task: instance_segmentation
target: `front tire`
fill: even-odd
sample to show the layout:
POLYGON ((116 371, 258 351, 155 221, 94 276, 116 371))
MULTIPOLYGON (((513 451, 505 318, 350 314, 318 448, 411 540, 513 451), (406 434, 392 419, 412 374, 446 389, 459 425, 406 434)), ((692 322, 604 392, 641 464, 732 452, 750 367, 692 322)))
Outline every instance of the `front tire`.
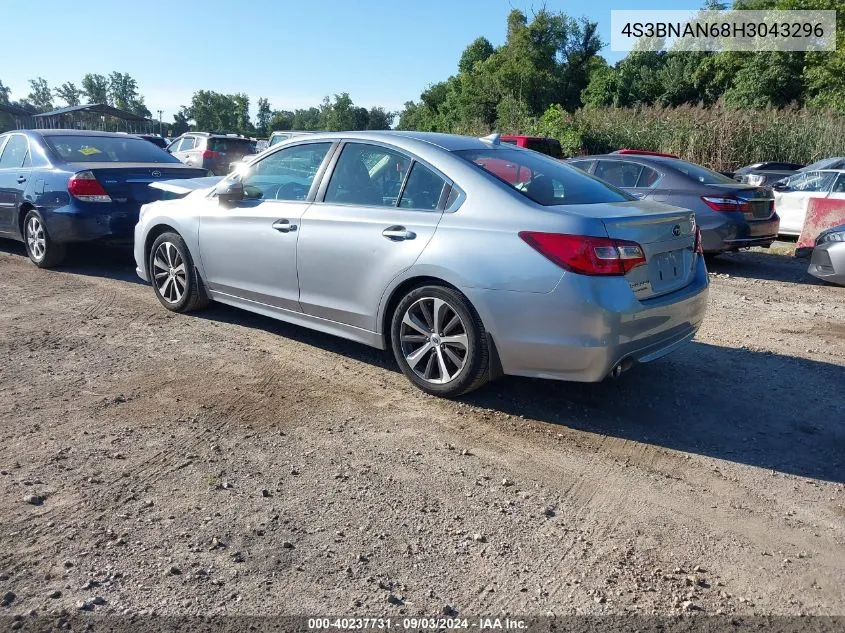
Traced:
POLYGON ((391 321, 391 341, 393 352, 402 372, 415 386, 429 394, 450 398, 462 395, 480 387, 489 380, 489 349, 486 332, 479 316, 464 296, 455 290, 444 286, 427 285, 411 290, 397 305, 391 321))
POLYGON ((148 267, 149 275, 155 294, 164 307, 171 311, 183 313, 204 308, 209 304, 210 300, 205 290, 201 279, 195 267, 188 248, 181 236, 171 231, 158 236, 153 243, 148 256, 148 267))
POLYGON ((23 235, 28 256, 33 263, 40 268, 51 268, 61 263, 66 255, 66 247, 62 244, 58 244, 52 240, 41 215, 36 210, 30 210, 24 218, 23 235))

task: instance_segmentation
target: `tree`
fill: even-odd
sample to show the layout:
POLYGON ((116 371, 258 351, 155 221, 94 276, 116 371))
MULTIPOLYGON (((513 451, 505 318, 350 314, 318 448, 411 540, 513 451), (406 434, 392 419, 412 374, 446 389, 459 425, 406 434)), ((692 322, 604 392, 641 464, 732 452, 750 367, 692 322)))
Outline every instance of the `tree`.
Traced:
POLYGON ((97 74, 88 73, 83 78, 81 84, 83 93, 89 104, 109 104, 109 81, 107 77, 97 74))
POLYGON ((31 91, 27 97, 28 102, 39 112, 47 112, 53 110, 52 93, 46 80, 40 77, 33 80, 29 80, 31 91))
POLYGON ((76 86, 73 82, 66 82, 60 86, 54 89, 55 96, 63 100, 67 106, 79 106, 83 95, 83 91, 76 86))
POLYGON ((386 111, 381 107, 372 107, 368 113, 366 130, 386 130, 390 129, 396 116, 395 113, 386 111))
POLYGON ((9 104, 9 99, 11 92, 10 88, 3 84, 2 80, 0 80, 0 103, 5 104, 9 104))
POLYGON ((174 122, 171 127, 171 133, 173 136, 177 136, 187 132, 190 128, 190 121, 192 117, 189 107, 181 106, 178 112, 174 116, 174 122))
POLYGON ((266 135, 270 134, 274 131, 293 130, 294 113, 290 111, 277 110, 272 113, 271 118, 266 128, 266 135))
POLYGON ((258 106, 256 120, 256 130, 259 136, 264 137, 269 135, 270 131, 270 125, 273 114, 271 110, 269 102, 266 98, 260 97, 257 103, 258 106))
POLYGON ((470 44, 464 51, 461 56, 459 63, 459 72, 469 72, 473 70, 476 64, 484 61, 490 57, 495 51, 493 46, 485 37, 479 37, 470 44))

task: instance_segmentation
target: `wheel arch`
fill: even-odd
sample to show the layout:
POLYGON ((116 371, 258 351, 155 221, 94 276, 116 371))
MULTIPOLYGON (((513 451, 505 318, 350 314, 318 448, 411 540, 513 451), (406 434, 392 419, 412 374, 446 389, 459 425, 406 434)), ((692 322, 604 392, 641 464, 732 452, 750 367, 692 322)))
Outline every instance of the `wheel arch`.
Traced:
POLYGON ((504 374, 494 338, 484 322, 483 317, 467 295, 457 286, 440 277, 429 275, 416 275, 401 281, 391 290, 385 302, 383 302, 384 308, 379 320, 379 325, 381 329, 381 340, 385 350, 390 351, 392 343, 391 322, 395 309, 404 296, 415 288, 427 285, 437 285, 449 288, 461 294, 472 308, 479 316, 485 326, 486 337, 489 345, 489 376, 491 380, 504 374))
MULTIPOLYGON (((154 241, 161 235, 168 232, 172 232, 178 235, 184 239, 179 230, 167 223, 161 223, 152 227, 147 233, 145 238, 143 251, 144 257, 143 263, 145 269, 148 268, 150 254, 154 241)), ((147 270, 147 274, 149 275, 149 271, 147 270)))
POLYGON ((26 201, 20 205, 18 212, 17 227, 22 240, 25 240, 24 229, 24 222, 27 214, 32 210, 37 210, 34 204, 30 202, 26 201))

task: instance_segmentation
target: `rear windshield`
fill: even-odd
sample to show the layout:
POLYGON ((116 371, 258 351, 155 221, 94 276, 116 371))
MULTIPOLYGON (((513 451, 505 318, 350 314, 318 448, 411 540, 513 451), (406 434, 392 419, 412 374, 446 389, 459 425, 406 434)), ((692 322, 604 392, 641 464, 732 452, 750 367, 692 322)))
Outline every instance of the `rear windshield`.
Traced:
POLYGON ((74 135, 64 136, 44 136, 45 143, 62 159, 68 162, 126 162, 149 163, 176 163, 180 161, 152 143, 144 139, 133 137, 80 136, 74 135))
POLYGON ((535 202, 545 206, 620 202, 632 200, 636 198, 608 184, 566 164, 537 153, 518 149, 503 148, 499 149, 464 150, 456 151, 455 154, 474 164, 535 202))
POLYGON ((218 152, 229 152, 254 153, 255 149, 255 142, 248 139, 236 138, 209 138, 207 149, 218 152))
POLYGON ((735 184, 736 180, 724 175, 701 166, 677 159, 672 159, 671 162, 665 163, 696 181, 703 184, 735 184))

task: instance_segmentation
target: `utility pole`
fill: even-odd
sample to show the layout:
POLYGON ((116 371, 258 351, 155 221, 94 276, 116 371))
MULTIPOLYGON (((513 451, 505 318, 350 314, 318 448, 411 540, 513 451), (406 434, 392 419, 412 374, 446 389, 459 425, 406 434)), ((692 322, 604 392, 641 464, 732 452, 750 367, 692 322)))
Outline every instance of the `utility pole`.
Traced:
POLYGON ((160 126, 159 135, 163 137, 162 128, 162 118, 163 110, 159 109, 157 111, 159 115, 159 122, 160 126))

